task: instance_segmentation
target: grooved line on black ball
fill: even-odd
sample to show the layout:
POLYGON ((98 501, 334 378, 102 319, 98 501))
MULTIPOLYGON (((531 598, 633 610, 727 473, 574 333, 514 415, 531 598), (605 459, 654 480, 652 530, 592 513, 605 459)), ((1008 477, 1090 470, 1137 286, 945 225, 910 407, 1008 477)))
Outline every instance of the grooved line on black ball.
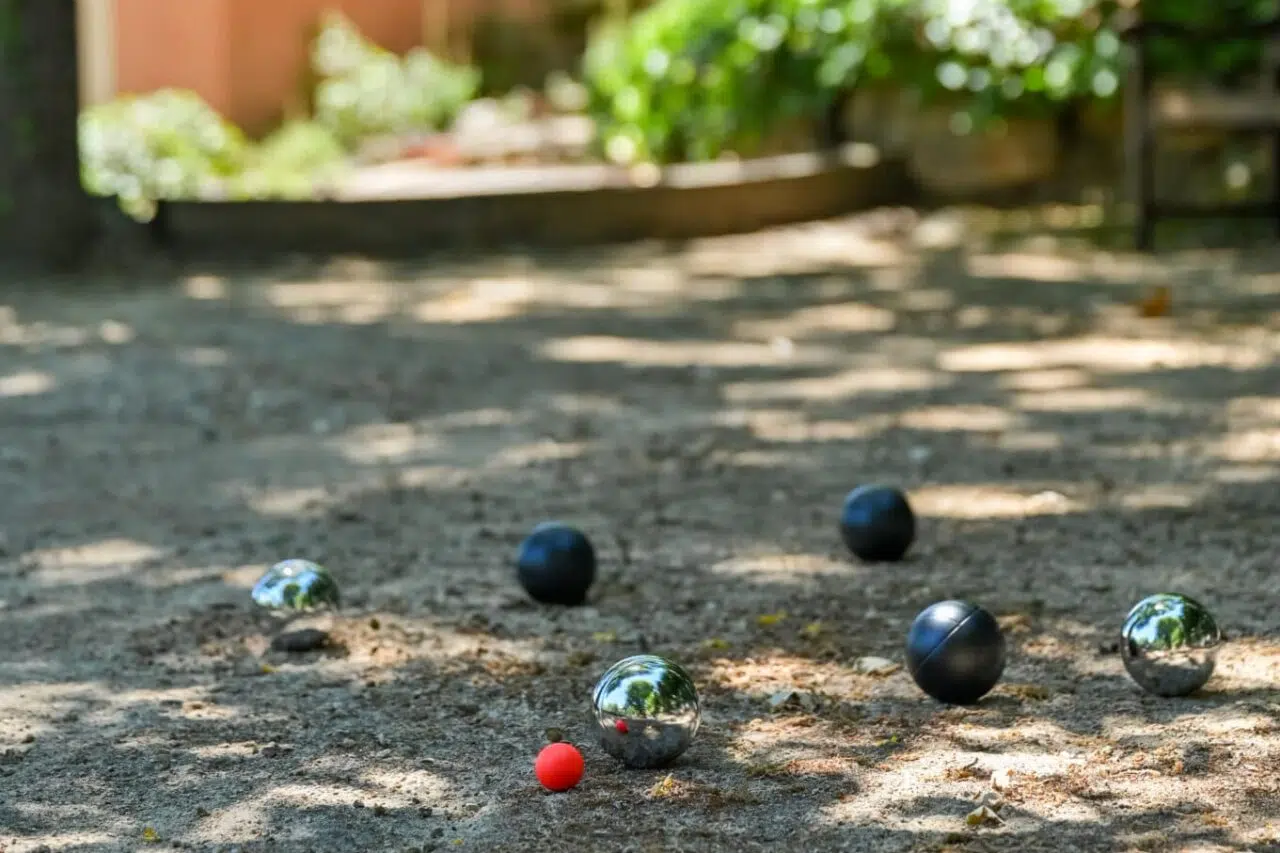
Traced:
POLYGON ((937 652, 942 649, 952 636, 969 621, 976 616, 979 611, 975 609, 959 622, 938 642, 934 648, 919 664, 917 671, 922 670, 937 652))

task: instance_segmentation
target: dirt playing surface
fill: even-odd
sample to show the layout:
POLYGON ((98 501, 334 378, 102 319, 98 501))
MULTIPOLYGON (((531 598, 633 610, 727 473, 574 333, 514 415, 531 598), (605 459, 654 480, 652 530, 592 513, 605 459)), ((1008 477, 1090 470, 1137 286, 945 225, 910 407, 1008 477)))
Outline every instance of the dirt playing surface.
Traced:
POLYGON ((198 270, 171 279, 0 293, 0 850, 983 851, 1280 850, 1280 638, 1274 616, 1280 588, 1280 289, 1275 258, 1206 253, 1147 262, 1033 242, 1003 249, 946 248, 947 223, 926 223, 905 239, 862 218, 669 249, 639 246, 539 259, 511 257, 392 266, 354 261, 230 275, 198 270), (677 657, 698 678, 705 725, 692 749, 668 771, 625 771, 600 752, 588 720, 589 689, 610 662, 645 649, 677 657), (974 709, 946 709, 921 695, 896 663, 912 616, 934 599, 972 598, 1000 616, 1012 646, 1004 683, 974 709), (1230 638, 1207 690, 1182 701, 1145 697, 1125 675, 1113 641, 1125 611, 1143 595, 1172 588, 1205 600, 1230 638), (247 590, 269 563, 296 555, 329 565, 347 596, 327 651, 291 655, 268 648, 277 626, 251 608, 247 590), (597 543, 603 575, 584 610, 537 608, 515 587, 511 556, 527 529, 549 517, 579 524, 597 543), (870 480, 905 486, 923 520, 914 553, 900 566, 861 566, 843 553, 834 522, 845 492, 870 480), (584 748, 587 778, 569 794, 544 794, 531 767, 551 727, 584 748), (1172 316, 1144 320, 1131 305, 1153 280, 1176 286, 1172 316), (969 828, 964 817, 998 786, 1003 824, 969 828))

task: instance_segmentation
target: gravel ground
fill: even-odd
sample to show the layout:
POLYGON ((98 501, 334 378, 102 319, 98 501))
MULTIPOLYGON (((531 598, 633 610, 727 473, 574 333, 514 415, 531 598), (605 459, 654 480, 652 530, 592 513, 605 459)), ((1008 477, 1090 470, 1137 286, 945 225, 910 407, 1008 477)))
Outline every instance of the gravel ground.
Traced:
POLYGON ((551 257, 505 257, 396 266, 353 260, 20 288, 0 294, 0 850, 939 851, 1280 850, 1280 640, 1276 629, 1280 432, 1280 262, 1274 254, 1188 253, 1145 261, 1040 239, 996 246, 957 235, 954 219, 901 228, 881 216, 671 247, 641 245, 551 257), (586 715, 590 686, 611 661, 647 649, 681 659, 700 681, 705 727, 689 753, 667 771, 623 771, 598 749, 586 715), (931 601, 957 595, 981 602, 1000 617, 1012 645, 1005 681, 978 707, 945 708, 923 697, 896 663, 910 618, 931 601), (1205 692, 1180 701, 1145 697, 1125 676, 1113 642, 1124 613, 1142 595, 1177 588, 1208 602, 1231 639, 1205 692), (247 590, 269 563, 290 556, 318 559, 336 572, 347 596, 327 650, 292 655, 269 649, 278 625, 250 608, 247 590), (524 532, 547 517, 578 523, 597 543, 603 570, 589 607, 565 612, 530 605, 514 585, 511 555, 524 532), (834 520, 845 491, 868 480, 902 484, 923 519, 916 548, 900 566, 860 565, 842 553, 834 520), (587 778, 568 795, 541 792, 531 765, 551 726, 585 750, 587 778), (1176 286, 1172 315, 1142 319, 1132 303, 1157 280, 1176 286), (970 828, 964 817, 998 787, 1002 823, 970 828))

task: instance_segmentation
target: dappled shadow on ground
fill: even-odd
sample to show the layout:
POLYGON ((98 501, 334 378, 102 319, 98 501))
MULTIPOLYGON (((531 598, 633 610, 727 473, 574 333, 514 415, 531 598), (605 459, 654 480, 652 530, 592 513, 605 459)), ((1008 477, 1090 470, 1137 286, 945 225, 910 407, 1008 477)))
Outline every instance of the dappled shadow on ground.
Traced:
POLYGON ((1273 611, 1280 452, 1280 268, 1260 255, 1203 254, 1144 261, 1036 241, 995 249, 976 242, 927 251, 849 221, 680 247, 637 246, 548 258, 447 259, 408 267, 352 261, 263 271, 193 270, 179 279, 68 291, 12 290, 0 311, 0 742, 0 844, 112 850, 156 835, 156 845, 266 849, 555 849, 646 850, 801 847, 814 850, 1269 849, 1278 792, 1265 769, 1280 758, 1273 611), (614 658, 646 649, 674 654, 698 674, 707 724, 694 749, 669 773, 625 773, 594 750, 583 707, 593 680, 614 658), (922 698, 905 675, 868 658, 898 659, 908 621, 933 599, 971 597, 1000 615, 1012 645, 1006 682, 976 709, 946 709, 922 698), (1121 616, 1139 596, 1176 588, 1206 600, 1233 639, 1207 692, 1179 702, 1142 697, 1124 676, 1112 642, 1121 616), (249 611, 246 590, 266 565, 289 555, 322 560, 340 574, 348 600, 329 652, 290 657, 267 648, 277 627, 249 611), (603 575, 586 610, 551 611, 528 604, 513 586, 509 556, 528 528, 549 516, 579 523, 598 545, 603 575), (841 552, 833 517, 847 489, 877 479, 903 485, 923 518, 919 543, 902 566, 861 566, 841 552), (588 747, 588 780, 571 796, 538 792, 528 767, 549 726, 588 747), (1001 827, 966 829, 963 818, 999 768, 1017 770, 1001 827), (1172 316, 1140 319, 1131 304, 1151 282, 1176 284, 1172 316))

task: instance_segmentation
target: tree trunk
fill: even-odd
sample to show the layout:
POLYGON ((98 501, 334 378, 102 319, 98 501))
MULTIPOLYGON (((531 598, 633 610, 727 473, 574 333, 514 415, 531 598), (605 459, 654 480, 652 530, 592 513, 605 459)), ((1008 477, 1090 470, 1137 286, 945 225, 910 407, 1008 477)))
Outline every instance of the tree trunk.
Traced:
POLYGON ((80 261, 90 247, 95 233, 95 206, 81 186, 77 131, 79 105, 75 0, 0 0, 0 262, 10 261, 47 268, 65 268, 80 261))

